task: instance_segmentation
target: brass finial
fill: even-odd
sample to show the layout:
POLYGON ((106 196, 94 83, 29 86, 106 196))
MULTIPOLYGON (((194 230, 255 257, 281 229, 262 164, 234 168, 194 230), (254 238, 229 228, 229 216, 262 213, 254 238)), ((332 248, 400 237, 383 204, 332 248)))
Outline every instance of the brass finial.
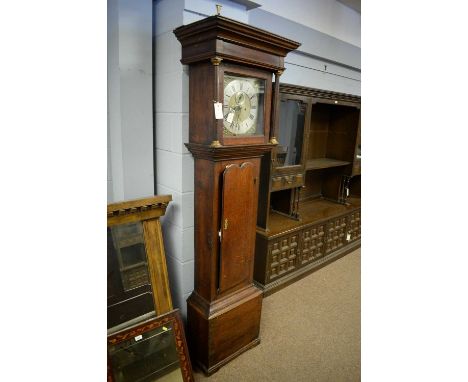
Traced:
POLYGON ((220 16, 220 12, 221 12, 222 5, 218 4, 216 4, 216 11, 218 16, 220 16))
POLYGON ((213 140, 211 144, 210 145, 211 149, 212 148, 222 147, 222 146, 218 140, 213 140))
POLYGON ((279 143, 274 136, 270 139, 270 142, 268 143, 276 145, 279 143))
POLYGON ((220 57, 216 56, 212 58, 211 59, 211 63, 216 66, 220 64, 223 59, 220 57))

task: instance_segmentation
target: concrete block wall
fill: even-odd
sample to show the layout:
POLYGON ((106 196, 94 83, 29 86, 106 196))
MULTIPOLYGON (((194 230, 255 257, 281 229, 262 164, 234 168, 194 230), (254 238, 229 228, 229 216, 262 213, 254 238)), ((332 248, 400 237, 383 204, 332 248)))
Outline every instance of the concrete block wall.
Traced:
POLYGON ((186 305, 185 300, 193 289, 194 252, 193 246, 194 230, 193 212, 194 208, 193 159, 184 144, 188 139, 188 68, 180 64, 181 52, 180 45, 173 33, 173 29, 183 24, 184 0, 160 0, 155 3, 155 20, 156 24, 155 39, 156 61, 155 69, 156 105, 155 115, 156 123, 156 153, 157 183, 156 188, 158 194, 171 194, 173 198, 162 220, 162 225, 170 284, 174 306, 180 308, 184 317, 186 313, 186 305))
POLYGON ((125 200, 154 195, 153 139, 152 71, 152 0, 108 0, 108 177, 107 181, 108 189, 108 202, 125 200))
MULTIPOLYGON (((357 12, 339 1, 333 0, 289 0, 286 2, 283 0, 255 0, 255 2, 261 5, 261 10, 274 14, 279 15, 289 20, 293 21, 298 25, 302 25, 308 27, 356 46, 360 48, 360 42, 361 32, 360 28, 361 20, 361 15, 357 12)), ((275 23, 271 22, 271 26, 274 27, 275 23)))
POLYGON ((268 30, 301 43, 297 51, 289 53, 285 59, 285 71, 280 79, 281 82, 351 94, 360 95, 361 70, 360 47, 356 46, 315 29, 306 26, 267 11, 261 8, 257 8, 249 12, 249 20, 251 25, 268 30))

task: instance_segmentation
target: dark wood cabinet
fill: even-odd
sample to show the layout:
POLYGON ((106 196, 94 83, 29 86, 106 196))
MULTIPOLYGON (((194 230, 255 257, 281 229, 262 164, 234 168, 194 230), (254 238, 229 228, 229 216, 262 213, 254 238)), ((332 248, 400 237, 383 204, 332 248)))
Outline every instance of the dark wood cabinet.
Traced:
POLYGON ((279 89, 280 100, 276 122, 272 129, 279 142, 269 157, 263 158, 258 214, 254 277, 256 284, 267 294, 332 261, 360 246, 360 181, 361 177, 360 106, 360 97, 285 84, 280 84, 279 89))

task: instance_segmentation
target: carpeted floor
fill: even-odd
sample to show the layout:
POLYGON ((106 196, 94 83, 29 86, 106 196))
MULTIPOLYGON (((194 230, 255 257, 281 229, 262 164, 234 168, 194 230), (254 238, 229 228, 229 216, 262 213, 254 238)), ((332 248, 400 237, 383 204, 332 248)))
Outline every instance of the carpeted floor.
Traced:
POLYGON ((263 300, 262 316, 260 333, 261 343, 256 347, 242 354, 208 378, 197 370, 194 371, 195 381, 222 382, 266 382, 349 382, 360 381, 360 248, 342 258, 295 283, 271 295, 263 300))

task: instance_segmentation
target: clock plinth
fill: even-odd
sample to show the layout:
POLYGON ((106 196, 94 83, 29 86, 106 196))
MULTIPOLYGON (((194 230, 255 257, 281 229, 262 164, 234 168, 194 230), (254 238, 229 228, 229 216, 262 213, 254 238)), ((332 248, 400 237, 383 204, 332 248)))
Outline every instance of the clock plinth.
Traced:
POLYGON ((182 45, 182 63, 189 65, 189 142, 186 146, 194 157, 195 176, 195 289, 187 300, 188 340, 192 359, 206 374, 211 374, 238 355, 259 343, 259 334, 262 300, 262 292, 253 284, 253 273, 260 174, 263 156, 268 156, 275 145, 271 139, 272 107, 277 108, 277 97, 272 88, 272 75, 283 71, 285 54, 299 46, 296 42, 221 16, 213 16, 197 22, 177 28, 174 32, 182 45), (216 107, 222 106, 222 117, 217 116, 216 107))
POLYGON ((194 291, 187 301, 188 331, 202 336, 207 339, 203 341, 192 341, 191 354, 196 354, 196 363, 202 369, 204 373, 209 375, 215 372, 221 367, 245 351, 259 344, 260 340, 259 336, 262 299, 263 292, 251 284, 243 290, 233 295, 233 299, 208 304, 194 291))

